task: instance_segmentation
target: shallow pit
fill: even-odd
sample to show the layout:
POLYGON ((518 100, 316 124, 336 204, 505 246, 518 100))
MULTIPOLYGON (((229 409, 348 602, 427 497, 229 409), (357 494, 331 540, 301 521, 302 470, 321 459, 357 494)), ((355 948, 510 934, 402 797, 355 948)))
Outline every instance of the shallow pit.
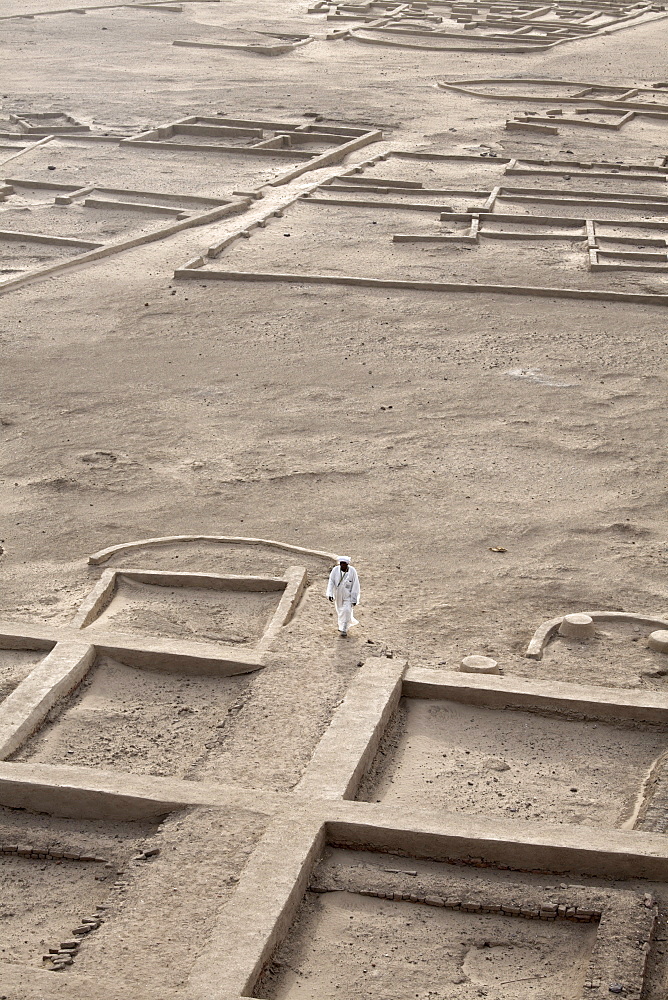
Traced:
MULTIPOLYGON (((148 846, 148 838, 156 830, 153 824, 131 822, 119 823, 85 820, 70 820, 34 814, 0 807, 0 845, 5 848, 10 845, 99 857, 98 861, 25 857, 0 851, 0 971, 3 963, 26 965, 39 968, 49 967, 42 957, 51 948, 58 948, 62 942, 73 939, 73 931, 84 918, 93 916, 98 906, 105 906, 102 928, 115 908, 116 895, 113 886, 118 874, 139 848, 148 846)), ((101 928, 86 936, 82 948, 89 948, 95 935, 101 933, 101 928)))
POLYGON ((136 669, 108 657, 100 657, 74 695, 55 706, 43 727, 16 753, 14 759, 39 763, 81 765, 109 770, 183 778, 194 777, 194 769, 209 760, 229 737, 229 723, 235 719, 237 701, 248 692, 252 683, 245 677, 190 676, 160 670, 136 669))
POLYGON ((206 640, 243 645, 256 643, 261 637, 282 596, 282 591, 256 592, 237 590, 217 590, 195 587, 157 586, 119 577, 111 602, 94 622, 93 627, 151 636, 161 636, 184 640, 206 640))
POLYGON ((578 721, 521 711, 493 709, 447 701, 404 699, 386 734, 371 769, 364 780, 358 797, 407 808, 502 816, 509 819, 602 827, 619 827, 632 822, 643 781, 666 746, 666 732, 595 721, 578 721))
POLYGON ((298 997, 310 1000, 333 994, 343 1000, 358 1000, 359 996, 399 1000, 414 996, 446 1000, 477 1000, 481 995, 491 1000, 551 1000, 575 1000, 580 997, 596 935, 596 926, 554 922, 525 921, 505 915, 468 913, 384 899, 368 898, 347 891, 313 895, 306 898, 298 921, 279 956, 280 966, 273 976, 266 978, 254 995, 275 1000, 298 997))

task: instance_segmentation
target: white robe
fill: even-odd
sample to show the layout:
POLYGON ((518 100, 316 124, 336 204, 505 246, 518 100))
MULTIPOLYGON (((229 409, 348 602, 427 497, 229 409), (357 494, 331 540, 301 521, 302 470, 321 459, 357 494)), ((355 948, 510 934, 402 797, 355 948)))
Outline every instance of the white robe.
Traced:
POLYGON ((337 613, 339 631, 345 632, 351 627, 359 623, 353 616, 352 608, 354 604, 358 604, 360 599, 360 586, 357 572, 351 565, 344 574, 338 565, 331 570, 327 588, 327 598, 333 597, 337 613))

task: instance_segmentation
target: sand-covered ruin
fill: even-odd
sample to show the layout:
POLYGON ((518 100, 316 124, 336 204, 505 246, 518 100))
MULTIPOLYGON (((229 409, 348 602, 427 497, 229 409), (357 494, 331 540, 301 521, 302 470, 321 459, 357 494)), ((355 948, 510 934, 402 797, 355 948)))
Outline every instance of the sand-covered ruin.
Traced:
POLYGON ((668 981, 668 612, 665 472, 666 320, 668 316, 668 10, 644 0, 362 2, 207 0, 102 2, 65 8, 55 0, 3 0, 0 151, 0 996, 12 1000, 419 1000, 666 1000, 668 981), (360 624, 343 640, 324 592, 330 570, 346 552, 361 577, 360 624))

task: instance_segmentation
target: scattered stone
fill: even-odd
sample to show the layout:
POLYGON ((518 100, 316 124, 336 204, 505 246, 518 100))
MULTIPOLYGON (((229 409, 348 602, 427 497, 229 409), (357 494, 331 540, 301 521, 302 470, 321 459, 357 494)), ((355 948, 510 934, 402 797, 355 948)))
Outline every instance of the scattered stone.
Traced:
POLYGON ((152 857, 157 856, 160 852, 160 848, 154 847, 155 848, 150 848, 140 851, 139 855, 133 860, 146 860, 152 857))

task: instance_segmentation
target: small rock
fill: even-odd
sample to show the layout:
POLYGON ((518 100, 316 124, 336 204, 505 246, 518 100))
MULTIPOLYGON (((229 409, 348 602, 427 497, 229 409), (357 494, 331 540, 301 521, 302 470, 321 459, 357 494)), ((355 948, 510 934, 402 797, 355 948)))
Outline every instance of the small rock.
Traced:
POLYGON ((492 770, 499 772, 510 770, 510 766, 502 759, 490 757, 483 761, 482 765, 485 769, 492 770))

